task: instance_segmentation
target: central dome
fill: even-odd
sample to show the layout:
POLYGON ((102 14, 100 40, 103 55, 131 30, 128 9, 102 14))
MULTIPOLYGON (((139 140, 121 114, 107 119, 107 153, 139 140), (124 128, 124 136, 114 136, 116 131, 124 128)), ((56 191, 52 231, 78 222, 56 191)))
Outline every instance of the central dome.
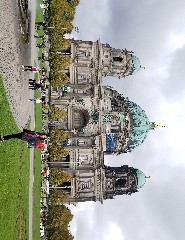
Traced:
POLYGON ((126 97, 123 96, 123 94, 119 94, 117 91, 113 90, 112 93, 112 97, 111 102, 112 112, 111 114, 115 115, 115 118, 109 119, 110 123, 112 119, 112 126, 113 131, 111 132, 115 134, 115 153, 118 154, 130 152, 137 147, 143 143, 146 138, 149 131, 150 130, 156 129, 156 128, 161 125, 158 125, 154 122, 150 122, 145 112, 140 106, 135 103, 131 101, 126 97), (116 126, 118 128, 113 128, 116 126))
POLYGON ((151 128, 151 124, 145 112, 140 106, 133 102, 129 101, 128 102, 127 104, 129 108, 130 120, 130 128, 129 132, 130 134, 130 138, 127 145, 127 151, 131 151, 136 147, 142 144, 145 139, 146 139, 147 135, 147 134, 151 128))

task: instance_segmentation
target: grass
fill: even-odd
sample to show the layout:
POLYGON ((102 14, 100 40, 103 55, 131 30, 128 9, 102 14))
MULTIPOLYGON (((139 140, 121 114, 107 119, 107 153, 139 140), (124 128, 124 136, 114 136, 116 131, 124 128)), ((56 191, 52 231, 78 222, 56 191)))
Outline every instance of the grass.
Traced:
MULTIPOLYGON (((35 149, 34 156, 34 186, 33 184, 34 197, 33 210, 34 208, 33 215, 33 240, 37 240, 40 239, 40 208, 41 188, 41 154, 39 149, 35 149)), ((40 104, 35 104, 35 130, 39 132, 43 131, 42 130, 42 105, 40 104)), ((43 14, 42 9, 38 6, 44 2, 41 0, 37 0, 36 19, 37 23, 43 21, 43 14)), ((40 98, 41 94, 39 90, 35 90, 35 98, 40 98)), ((44 31, 43 33, 42 27, 41 29, 37 31, 38 35, 43 35, 44 31)), ((38 56, 42 56, 42 49, 38 49, 38 56)), ((42 39, 37 39, 38 44, 42 43, 42 39)), ((42 68, 42 61, 39 61, 39 67, 42 68)), ((35 79, 38 79, 39 75, 35 76, 35 79)))
MULTIPOLYGON (((34 193, 34 203, 33 224, 33 239, 36 240, 38 239, 38 236, 40 236, 40 227, 39 229, 40 223, 40 206, 41 188, 41 153, 39 149, 35 149, 34 156, 34 187, 33 185, 34 193)), ((35 130, 37 131, 41 131, 42 127, 42 118, 41 111, 42 113, 42 108, 41 104, 36 104, 35 107, 35 130)), ((36 92, 36 97, 39 97, 37 91, 36 92)))
MULTIPOLYGON (((35 240, 39 239, 40 233, 40 227, 39 229, 40 223, 40 206, 41 188, 41 154, 39 149, 35 149, 34 156, 34 187, 33 185, 34 193, 34 203, 33 224, 33 240, 35 240)), ((35 104, 35 130, 41 132, 42 128, 42 105, 40 104, 35 104)), ((35 98, 40 98, 41 96, 41 94, 39 90, 36 90, 35 93, 35 98)))
POLYGON ((43 4, 43 0, 37 0, 36 16, 36 21, 38 22, 43 21, 43 12, 42 8, 40 8, 39 4, 43 4))
MULTIPOLYGON (((41 132, 42 130, 42 104, 35 104, 35 130, 41 132)), ((35 93, 35 98, 40 98, 41 96, 41 94, 39 90, 36 90, 35 93)))
MULTIPOLYGON (((28 226, 29 214, 28 210, 29 198, 28 200, 29 194, 29 151, 25 143, 24 143, 19 140, 13 139, 14 140, 9 140, 0 144, 0 167, 1 165, 0 178, 1 185, 0 192, 0 207, 1 205, 0 214, 0 239, 7 240, 13 239, 16 240, 24 240, 28 239, 28 226)), ((19 130, 15 122, 9 106, 8 102, 1 77, 0 78, 0 131, 1 135, 15 133, 19 131, 19 130)))
POLYGON ((41 157, 40 150, 38 149, 36 149, 34 154, 35 158, 34 169, 34 177, 35 175, 34 182, 34 205, 33 222, 33 240, 37 240, 39 235, 40 235, 40 227, 39 229, 40 223, 40 207, 41 189, 41 157))

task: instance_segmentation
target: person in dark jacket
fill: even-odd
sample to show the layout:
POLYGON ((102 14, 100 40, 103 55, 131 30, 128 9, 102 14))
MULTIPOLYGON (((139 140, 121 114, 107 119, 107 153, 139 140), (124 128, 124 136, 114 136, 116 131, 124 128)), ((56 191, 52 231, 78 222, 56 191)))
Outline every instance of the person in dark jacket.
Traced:
POLYGON ((0 138, 0 142, 1 142, 11 139, 20 139, 20 140, 28 142, 30 144, 36 144, 36 143, 44 140, 47 139, 47 134, 33 131, 25 129, 23 129, 23 131, 19 133, 3 136, 1 134, 0 138))
POLYGON ((29 89, 35 90, 40 89, 42 90, 44 87, 44 85, 36 80, 34 79, 29 79, 29 89))

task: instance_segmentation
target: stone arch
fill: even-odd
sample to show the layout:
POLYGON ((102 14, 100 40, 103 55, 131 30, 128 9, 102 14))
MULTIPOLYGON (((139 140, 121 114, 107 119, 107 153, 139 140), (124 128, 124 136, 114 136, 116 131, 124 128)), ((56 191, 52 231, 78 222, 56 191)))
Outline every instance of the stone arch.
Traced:
POLYGON ((73 119, 72 120, 73 129, 79 130, 83 128, 89 123, 90 117, 89 112, 87 110, 83 109, 75 109, 77 108, 73 109, 72 116, 73 119))
POLYGON ((124 178, 120 178, 116 181, 115 185, 116 189, 117 187, 120 188, 125 187, 127 184, 127 180, 124 178))

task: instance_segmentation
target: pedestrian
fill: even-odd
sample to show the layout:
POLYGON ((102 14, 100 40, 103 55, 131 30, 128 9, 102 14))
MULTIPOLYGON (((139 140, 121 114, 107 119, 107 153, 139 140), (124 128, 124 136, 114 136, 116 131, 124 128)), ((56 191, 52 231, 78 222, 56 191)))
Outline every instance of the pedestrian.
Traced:
POLYGON ((42 103, 42 99, 40 98, 36 98, 34 99, 28 99, 28 101, 36 103, 42 103))
POLYGON ((41 89, 41 91, 44 87, 44 85, 40 83, 38 83, 36 82, 34 86, 35 91, 36 90, 41 89))
POLYGON ((34 79, 29 79, 29 89, 34 89, 35 84, 36 80, 34 79))
POLYGON ((36 142, 35 147, 36 148, 40 149, 41 151, 44 147, 44 143, 40 142, 36 142))
POLYGON ((42 83, 38 82, 35 80, 29 79, 29 89, 36 90, 45 88, 44 87, 44 85, 42 83), (33 81, 30 81, 31 80, 33 81))
POLYGON ((34 23, 38 26, 47 26, 47 23, 43 22, 36 22, 34 23))
POLYGON ((31 145, 36 144, 36 143, 44 140, 47 139, 47 134, 33 131, 25 129, 22 130, 24 131, 14 134, 13 134, 2 136, 1 134, 0 138, 0 142, 6 141, 12 139, 20 139, 20 140, 28 142, 31 145))
POLYGON ((45 54, 43 52, 42 55, 38 57, 38 60, 40 60, 44 61, 45 59, 45 54))
POLYGON ((39 35, 41 36, 37 35, 34 35, 34 38, 39 38, 43 39, 44 37, 44 35, 39 35))
POLYGON ((26 66, 22 65, 22 69, 23 67, 22 71, 27 71, 34 72, 35 73, 40 71, 39 67, 35 66, 26 66))
POLYGON ((37 44, 36 47, 41 48, 46 48, 45 44, 43 43, 41 44, 37 44))

